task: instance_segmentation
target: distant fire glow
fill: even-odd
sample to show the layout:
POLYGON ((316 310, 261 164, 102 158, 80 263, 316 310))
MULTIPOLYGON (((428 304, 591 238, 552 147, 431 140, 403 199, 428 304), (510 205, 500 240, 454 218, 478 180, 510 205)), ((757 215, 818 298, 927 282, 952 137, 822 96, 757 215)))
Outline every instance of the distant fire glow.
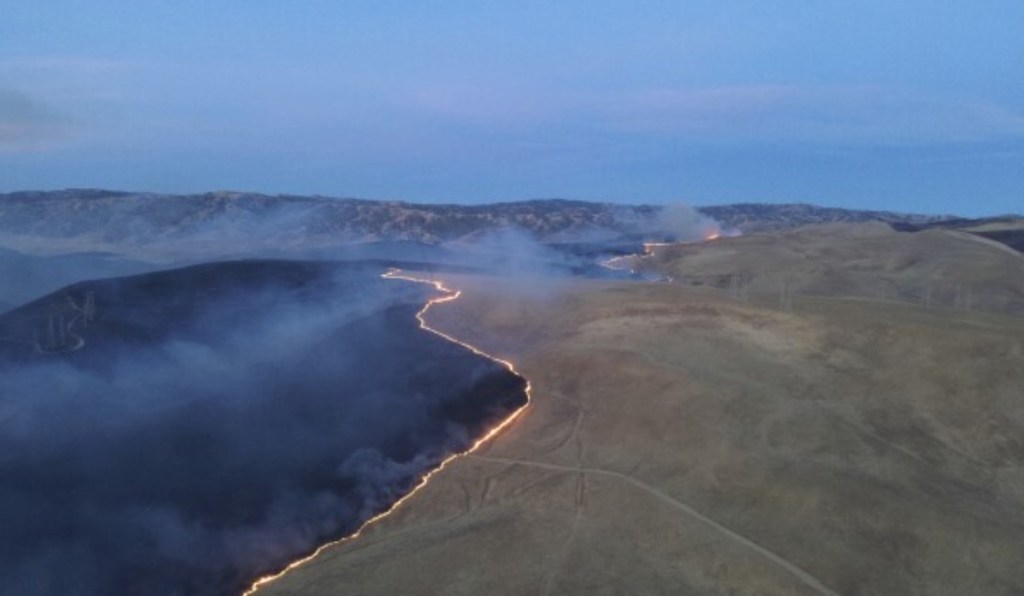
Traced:
MULTIPOLYGON (((735 237, 742 234, 737 230, 724 230, 716 225, 709 229, 697 240, 679 241, 651 241, 643 243, 643 253, 617 256, 603 260, 600 264, 607 268, 617 270, 627 270, 635 275, 637 271, 638 260, 652 257, 658 248, 696 244, 714 241, 724 237, 735 237)), ((671 277, 666 277, 661 281, 671 281, 671 277)))
POLYGON ((262 577, 253 583, 243 596, 249 596, 255 593, 262 587, 280 578, 290 571, 314 559, 327 548, 358 538, 366 528, 391 514, 423 488, 433 476, 441 471, 454 460, 474 452, 511 425, 523 412, 531 401, 531 383, 518 372, 510 361, 498 358, 429 325, 425 317, 428 311, 436 305, 457 300, 462 294, 461 290, 451 290, 441 281, 415 277, 397 269, 389 269, 381 277, 431 285, 444 295, 429 299, 416 316, 421 328, 459 345, 478 355, 499 363, 512 373, 525 381, 526 402, 498 424, 478 439, 465 451, 453 454, 443 460, 437 467, 426 473, 408 493, 393 503, 384 511, 370 518, 355 533, 322 545, 307 556, 291 563, 279 572, 262 577))

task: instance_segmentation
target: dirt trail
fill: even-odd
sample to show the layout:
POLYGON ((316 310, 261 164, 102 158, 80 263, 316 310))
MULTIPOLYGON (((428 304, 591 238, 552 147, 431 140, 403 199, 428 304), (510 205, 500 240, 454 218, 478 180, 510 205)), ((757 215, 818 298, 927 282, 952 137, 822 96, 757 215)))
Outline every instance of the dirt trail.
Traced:
POLYGON ((573 467, 534 461, 471 454, 466 457, 474 460, 513 465, 520 465, 561 472, 599 475, 615 478, 626 482, 648 493, 662 501, 680 510, 689 516, 706 524, 737 542, 755 551, 788 571, 803 582, 820 593, 832 596, 839 596, 837 592, 830 589, 815 577, 783 557, 740 534, 726 527, 659 489, 628 475, 605 469, 585 467, 573 467))

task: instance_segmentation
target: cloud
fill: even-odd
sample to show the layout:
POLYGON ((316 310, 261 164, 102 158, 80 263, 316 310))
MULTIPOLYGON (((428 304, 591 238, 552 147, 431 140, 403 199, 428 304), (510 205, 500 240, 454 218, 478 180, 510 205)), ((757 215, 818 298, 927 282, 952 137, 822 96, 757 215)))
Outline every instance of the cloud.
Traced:
POLYGON ((46 147, 52 142, 65 137, 73 131, 74 125, 71 119, 46 102, 18 90, 0 87, 0 150, 33 150, 46 147))
POLYGON ((120 99, 128 77, 145 71, 146 63, 91 58, 86 56, 52 56, 41 55, 0 59, 0 77, 8 81, 17 81, 18 88, 62 100, 99 100, 120 99))
POLYGON ((877 86, 822 86, 756 85, 687 90, 651 90, 628 95, 618 104, 609 108, 610 120, 622 131, 676 135, 700 139, 734 141, 800 141, 838 143, 874 143, 885 144, 981 141, 1024 136, 1024 115, 985 100, 944 97, 914 90, 877 86))
POLYGON ((1024 114, 984 99, 953 97, 919 90, 869 85, 745 85, 693 88, 652 88, 618 92, 587 94, 494 85, 454 85, 413 90, 404 96, 405 106, 441 119, 485 130, 534 130, 538 127, 595 131, 606 135, 657 136, 712 143, 805 142, 835 144, 963 143, 1024 136, 1024 114))
POLYGON ((121 71, 134 65, 132 63, 119 60, 100 59, 84 56, 62 55, 39 55, 14 58, 0 59, 0 72, 24 74, 46 72, 55 72, 65 76, 77 73, 94 77, 99 75, 116 71, 121 71))
POLYGON ((566 113, 586 106, 585 99, 569 94, 547 90, 543 91, 524 88, 506 87, 490 84, 454 84, 431 85, 412 90, 400 98, 400 104, 434 117, 496 127, 534 125, 546 124, 562 117, 566 113))

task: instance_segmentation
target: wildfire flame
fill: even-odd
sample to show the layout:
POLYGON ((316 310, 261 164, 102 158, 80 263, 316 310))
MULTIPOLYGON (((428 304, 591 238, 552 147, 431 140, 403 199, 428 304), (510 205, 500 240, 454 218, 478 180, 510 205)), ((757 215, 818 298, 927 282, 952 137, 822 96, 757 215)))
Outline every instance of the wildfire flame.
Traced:
MULTIPOLYGON (((619 270, 628 269, 631 274, 636 274, 637 270, 633 265, 637 264, 637 259, 642 259, 654 256, 656 248, 686 245, 713 241, 723 237, 723 235, 730 236, 738 235, 738 232, 729 231, 723 232, 720 228, 716 227, 707 231, 701 239, 696 241, 654 242, 643 242, 643 252, 637 254, 616 256, 600 261, 600 265, 610 269, 619 270)), ((672 282, 672 277, 666 277, 667 281, 672 282)))
POLYGON ((526 402, 507 417, 477 440, 465 451, 448 456, 435 468, 424 474, 410 491, 390 505, 387 509, 364 522, 354 533, 319 546, 310 554, 289 564, 277 573, 267 575, 257 579, 242 596, 249 596, 255 593, 262 587, 280 578, 290 571, 314 559, 327 548, 356 539, 371 525, 391 514, 423 488, 435 474, 440 472, 455 459, 472 453, 506 429, 521 415, 531 401, 531 382, 517 371, 512 362, 491 355, 474 346, 432 327, 426 322, 425 315, 433 306, 456 300, 462 295, 461 290, 451 290, 441 281, 415 277, 393 268, 382 274, 383 278, 400 280, 431 285, 444 295, 429 299, 423 307, 416 315, 420 328, 466 348, 475 354, 489 359, 502 365, 513 374, 525 380, 526 402))

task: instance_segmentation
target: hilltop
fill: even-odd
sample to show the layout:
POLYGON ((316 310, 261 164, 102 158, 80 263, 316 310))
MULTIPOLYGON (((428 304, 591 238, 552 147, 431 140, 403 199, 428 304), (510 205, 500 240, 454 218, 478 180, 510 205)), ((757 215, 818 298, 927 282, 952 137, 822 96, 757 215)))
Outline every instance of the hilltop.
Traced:
MULTIPOLYGON (((26 252, 51 254, 85 250, 123 254, 196 254, 225 256, 263 251, 296 251, 328 248, 355 242, 406 241, 434 244, 473 237, 486 231, 514 227, 548 243, 648 233, 666 233, 658 222, 661 207, 550 199, 475 205, 440 204, 232 192, 180 195, 73 189, 60 191, 31 191, 0 194, 0 244, 26 252)), ((812 223, 864 221, 898 222, 912 225, 929 224, 940 218, 933 216, 827 208, 808 205, 740 204, 699 208, 701 214, 715 219, 723 227, 746 232, 786 229, 812 223)))
POLYGON ((927 307, 1024 315, 1024 255, 971 230, 934 225, 917 232, 900 232, 887 225, 877 222, 861 224, 823 224, 769 234, 754 234, 707 243, 655 247, 651 255, 633 259, 632 267, 664 273, 683 284, 725 289, 740 298, 753 294, 765 295, 784 302, 796 295, 839 297, 873 301, 899 302, 927 307))

